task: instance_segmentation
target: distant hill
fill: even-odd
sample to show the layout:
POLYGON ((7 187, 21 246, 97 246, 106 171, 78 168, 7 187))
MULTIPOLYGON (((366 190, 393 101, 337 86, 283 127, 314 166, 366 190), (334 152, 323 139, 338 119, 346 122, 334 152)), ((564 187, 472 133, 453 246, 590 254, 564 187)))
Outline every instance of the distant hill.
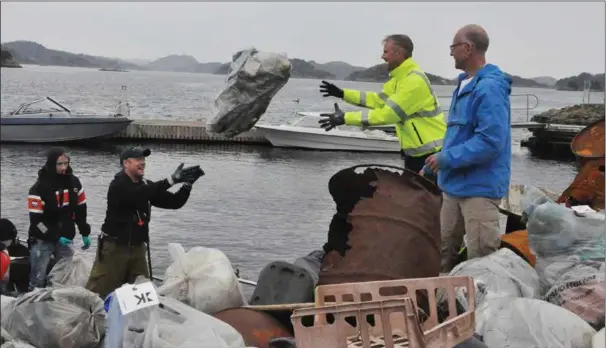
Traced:
POLYGON ((541 77, 536 77, 530 78, 533 80, 538 83, 546 86, 551 88, 554 87, 557 81, 557 79, 553 77, 547 76, 539 76, 541 77))
POLYGON ((550 87, 546 85, 538 82, 532 79, 520 77, 521 76, 512 75, 508 73, 504 73, 512 79, 512 86, 515 87, 536 88, 547 88, 550 87))
POLYGON ((591 91, 604 91, 605 77, 604 73, 595 75, 587 73, 582 73, 576 76, 572 76, 561 79, 556 82, 555 87, 556 90, 574 91, 582 91, 584 88, 584 81, 591 81, 591 91))
POLYGON ((314 68, 328 72, 335 76, 336 79, 342 80, 353 73, 359 71, 365 70, 368 68, 364 67, 354 66, 345 62, 339 61, 335 61, 324 63, 318 63, 313 60, 309 62, 314 68))
POLYGON ((142 69, 140 66, 118 59, 95 56, 83 54, 76 54, 57 50, 49 49, 39 43, 28 41, 15 41, 2 44, 2 47, 10 52, 15 60, 22 64, 50 65, 57 66, 84 67, 95 68, 118 69, 142 69))
POLYGON ((0 66, 3 67, 17 68, 21 68, 21 65, 14 60, 12 55, 9 51, 4 49, 4 47, 2 47, 0 51, 1 51, 0 60, 0 66))
MULTIPOLYGON (((291 73, 291 77, 296 78, 305 78, 328 79, 336 79, 335 75, 331 73, 317 68, 310 62, 296 58, 290 59, 292 67, 291 73)), ((225 75, 228 73, 229 69, 231 63, 225 63, 215 70, 214 74, 221 75, 225 75)))
POLYGON ((212 73, 223 64, 218 62, 200 63, 192 56, 188 55, 168 55, 170 56, 163 57, 146 64, 145 67, 150 70, 163 71, 179 72, 202 73, 212 73))
MULTIPOLYGON (((352 81, 377 82, 386 82, 389 78, 389 74, 386 63, 382 63, 384 64, 379 64, 364 70, 358 71, 353 72, 345 78, 345 80, 352 81)), ((439 76, 428 73, 426 73, 427 78, 429 79, 432 84, 439 85, 455 85, 454 80, 449 79, 439 76)))

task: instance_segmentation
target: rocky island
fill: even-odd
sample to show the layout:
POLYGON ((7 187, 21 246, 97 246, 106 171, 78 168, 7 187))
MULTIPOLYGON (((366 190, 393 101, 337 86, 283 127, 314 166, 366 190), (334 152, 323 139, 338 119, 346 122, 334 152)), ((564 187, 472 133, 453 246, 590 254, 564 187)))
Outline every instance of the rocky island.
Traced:
POLYGON ((0 63, 1 68, 2 67, 15 68, 21 68, 21 65, 15 61, 12 55, 9 51, 2 48, 1 50, 0 63))
POLYGON ((578 104, 576 105, 570 106, 558 109, 552 109, 536 115, 531 118, 531 121, 542 123, 564 124, 569 125, 588 125, 605 117, 605 104, 578 104))

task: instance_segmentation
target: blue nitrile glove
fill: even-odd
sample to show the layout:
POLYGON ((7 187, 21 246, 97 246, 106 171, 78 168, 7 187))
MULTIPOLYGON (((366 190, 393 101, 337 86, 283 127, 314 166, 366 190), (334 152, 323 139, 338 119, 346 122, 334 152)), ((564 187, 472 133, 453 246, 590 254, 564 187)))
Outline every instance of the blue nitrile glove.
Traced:
POLYGON ((64 237, 61 237, 59 240, 59 244, 64 245, 62 246, 67 246, 71 244, 72 242, 73 241, 69 239, 64 237))
POLYGON ((436 173, 429 167, 426 165, 424 165, 419 174, 420 174, 427 178, 431 179, 435 178, 436 173))
POLYGON ((84 244, 82 248, 84 250, 88 249, 90 247, 91 243, 89 236, 82 236, 83 244, 84 244))

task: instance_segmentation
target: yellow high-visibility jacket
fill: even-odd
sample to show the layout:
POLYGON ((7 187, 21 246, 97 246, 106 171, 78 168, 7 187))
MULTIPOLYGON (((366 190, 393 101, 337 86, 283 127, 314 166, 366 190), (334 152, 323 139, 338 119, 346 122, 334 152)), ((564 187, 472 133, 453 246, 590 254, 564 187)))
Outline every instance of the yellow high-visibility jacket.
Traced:
POLYGON ((345 113, 345 125, 369 126, 395 124, 395 130, 404 154, 413 157, 418 157, 439 151, 442 147, 447 125, 437 97, 434 92, 428 79, 417 63, 412 58, 408 58, 398 67, 390 72, 390 80, 383 85, 382 93, 364 92, 348 89, 344 89, 344 100, 351 104, 371 109, 345 113))

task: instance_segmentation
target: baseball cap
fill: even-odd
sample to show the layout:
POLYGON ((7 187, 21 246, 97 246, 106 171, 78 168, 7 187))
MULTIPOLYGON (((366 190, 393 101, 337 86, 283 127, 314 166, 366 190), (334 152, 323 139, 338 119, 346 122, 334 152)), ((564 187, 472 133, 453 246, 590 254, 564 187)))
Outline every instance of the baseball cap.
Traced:
POLYGON ((136 147, 132 147, 127 149, 121 154, 120 159, 120 164, 122 164, 124 160, 131 158, 136 158, 147 157, 151 154, 151 150, 148 148, 142 149, 144 148, 136 147))

